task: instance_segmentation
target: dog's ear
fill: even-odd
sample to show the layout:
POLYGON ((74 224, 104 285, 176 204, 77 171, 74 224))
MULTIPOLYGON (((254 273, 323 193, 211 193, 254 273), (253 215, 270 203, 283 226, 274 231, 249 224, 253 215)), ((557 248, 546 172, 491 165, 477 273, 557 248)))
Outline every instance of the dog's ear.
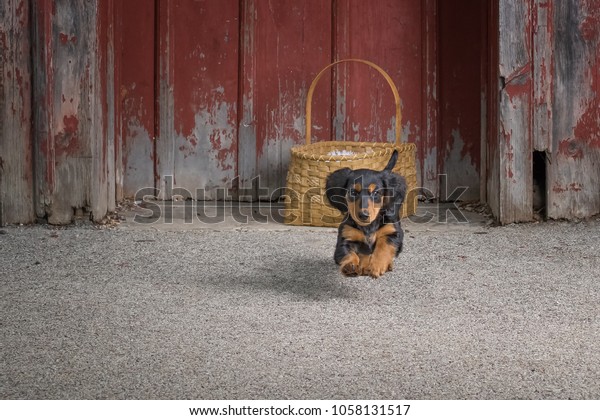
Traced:
POLYGON ((400 216, 400 209, 406 195, 407 187, 405 179, 401 175, 386 171, 383 175, 384 190, 383 203, 383 209, 385 212, 386 217, 389 222, 394 222, 399 220, 400 216))
POLYGON ((331 173, 326 180, 326 196, 332 206, 344 213, 348 211, 346 199, 348 180, 352 177, 353 171, 348 168, 342 168, 331 173))

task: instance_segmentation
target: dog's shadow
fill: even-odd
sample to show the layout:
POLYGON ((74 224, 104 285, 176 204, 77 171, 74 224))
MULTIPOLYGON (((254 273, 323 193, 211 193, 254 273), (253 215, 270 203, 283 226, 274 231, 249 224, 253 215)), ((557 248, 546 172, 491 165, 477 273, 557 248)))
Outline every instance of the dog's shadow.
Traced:
POLYGON ((246 270, 240 270, 241 274, 230 279, 234 287, 253 289, 261 292, 273 292, 290 295, 300 300, 318 301, 335 299, 346 300, 353 300, 359 298, 359 289, 354 282, 342 276, 332 258, 325 258, 317 259, 306 256, 298 256, 284 262, 275 260, 263 262, 259 265, 246 270))

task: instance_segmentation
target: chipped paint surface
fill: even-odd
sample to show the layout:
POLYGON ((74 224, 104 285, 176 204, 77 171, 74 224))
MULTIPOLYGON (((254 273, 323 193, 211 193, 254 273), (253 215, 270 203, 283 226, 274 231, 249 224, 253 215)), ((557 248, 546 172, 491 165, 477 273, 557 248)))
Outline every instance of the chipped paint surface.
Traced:
POLYGON ((467 187, 468 188, 461 196, 461 200, 477 200, 479 197, 479 174, 476 164, 469 153, 465 153, 466 145, 464 140, 459 130, 453 130, 451 134, 453 140, 447 143, 446 156, 444 163, 444 169, 442 173, 447 176, 447 192, 449 194, 457 188, 467 187))
POLYGON ((39 147, 36 151, 36 212, 38 217, 44 217, 52 224, 68 224, 73 220, 75 212, 88 212, 94 220, 101 220, 109 207, 108 203, 107 172, 106 114, 108 109, 105 80, 107 68, 104 63, 107 53, 108 20, 106 10, 110 0, 98 0, 84 5, 59 1, 41 1, 33 11, 34 25, 33 51, 34 55, 33 96, 35 102, 42 105, 34 115, 34 136, 39 147))
POLYGON ((33 136, 35 146, 35 208, 37 216, 55 224, 67 224, 73 220, 75 213, 87 215, 95 221, 100 221, 114 204, 109 204, 113 196, 109 190, 108 162, 110 158, 108 152, 108 121, 107 114, 113 110, 113 105, 106 81, 109 69, 106 63, 111 35, 108 9, 112 6, 112 0, 99 0, 81 5, 68 2, 43 0, 37 3, 32 12, 33 96, 34 103, 41 104, 34 110, 33 125, 33 136))
POLYGON ((439 2, 435 0, 424 0, 423 4, 422 17, 422 60, 423 64, 421 94, 423 100, 421 128, 422 130, 421 143, 417 148, 417 163, 418 185, 420 185, 434 197, 438 196, 439 182, 438 171, 439 117, 439 92, 438 73, 439 39, 438 35, 440 19, 439 14, 439 2))
MULTIPOLYGON (((463 63, 460 35, 453 33, 454 39, 439 38, 448 22, 472 31, 454 20, 445 3, 433 0, 419 2, 383 0, 374 5, 354 0, 223 1, 158 0, 154 8, 139 0, 95 0, 81 4, 60 0, 2 1, 0 25, 0 113, 3 142, 0 146, 0 223, 46 217, 53 223, 70 223, 74 212, 90 211, 95 219, 101 218, 116 197, 132 196, 138 188, 161 186, 168 177, 178 189, 208 188, 210 199, 230 198, 253 189, 252 181, 257 175, 270 193, 284 185, 291 146, 303 143, 304 103, 308 86, 315 74, 334 59, 354 56, 374 61, 389 72, 400 91, 403 115, 401 140, 417 143, 420 181, 436 193, 439 173, 447 172, 451 184, 467 184, 475 192, 478 177, 485 176, 489 202, 503 223, 530 219, 532 150, 547 151, 548 216, 559 218, 583 217, 600 212, 600 0, 497 0, 487 14, 499 39, 497 55, 494 36, 490 36, 490 74, 486 88, 472 93, 464 81, 484 74, 468 74, 455 66, 463 63), (488 130, 476 125, 478 118, 489 118, 488 130), (485 151, 480 146, 481 135, 489 143, 485 151), (215 193, 220 187, 228 190, 225 196, 215 193), (483 114, 480 103, 490 100, 483 114)), ((384 141, 393 139, 393 104, 388 87, 376 72, 356 64, 337 68, 323 78, 316 91, 313 106, 314 141, 333 138, 384 141)), ((456 13, 470 21, 481 18, 473 8, 456 13)), ((259 199, 256 189, 245 198, 259 199)))
POLYGON ((582 111, 578 118, 573 132, 576 139, 580 139, 590 147, 600 149, 600 0, 582 0, 581 9, 584 11, 578 28, 582 38, 586 44, 585 52, 589 57, 588 65, 583 68, 584 77, 591 89, 585 89, 580 99, 582 111))
POLYGON ((219 199, 232 193, 215 193, 217 189, 230 190, 237 173, 238 149, 238 127, 239 7, 237 0, 198 3, 187 0, 171 2, 160 0, 161 11, 159 28, 160 46, 159 116, 160 125, 156 159, 157 185, 161 191, 161 198, 171 199, 169 188, 165 188, 165 183, 172 182, 172 187, 185 191, 182 195, 197 198, 197 189, 207 189, 204 199, 219 199))
POLYGON ((236 129, 230 122, 232 112, 231 107, 224 103, 214 105, 214 109, 199 111, 195 116, 194 126, 189 134, 175 133, 175 145, 177 152, 175 156, 175 187, 187 190, 196 198, 195 191, 198 188, 207 190, 203 199, 215 199, 220 198, 214 190, 218 188, 226 188, 235 175, 237 152, 236 129))
POLYGON ((31 85, 30 81, 31 71, 29 51, 30 46, 29 33, 29 3, 25 0, 7 0, 0 3, 0 226, 10 223, 29 223, 34 221, 33 192, 33 154, 31 138, 31 85))
POLYGON ((256 194, 253 190, 252 181, 256 173, 256 157, 257 131, 255 109, 254 92, 256 77, 256 60, 254 36, 257 17, 254 0, 245 0, 240 9, 240 61, 239 65, 240 73, 239 81, 238 118, 238 184, 235 192, 237 200, 250 201, 256 199, 256 194))
POLYGON ((548 152, 546 173, 547 215, 551 218, 571 218, 586 217, 600 212, 600 131, 600 87, 598 81, 600 62, 598 19, 600 0, 537 1, 519 2, 501 0, 499 4, 500 18, 500 96, 498 152, 499 175, 498 204, 494 211, 502 223, 532 220, 532 154, 534 149, 548 152), (532 21, 514 22, 513 15, 530 16, 532 21))
MULTIPOLYGON (((255 157, 240 155, 240 166, 246 166, 245 160, 255 158, 255 174, 260 180, 260 186, 269 196, 284 186, 290 157, 289 149, 295 144, 304 144, 303 120, 307 90, 313 77, 331 61, 331 23, 332 17, 331 3, 317 0, 298 2, 294 0, 277 1, 254 1, 255 24, 253 31, 244 33, 244 42, 252 45, 254 56, 254 79, 245 87, 244 94, 251 92, 253 104, 250 120, 255 124, 254 129, 256 136, 255 157)), ((313 141, 331 139, 331 77, 328 73, 318 84, 313 101, 313 141)))
POLYGON ((123 176, 121 186, 123 195, 133 197, 138 189, 155 187, 154 176, 155 108, 154 47, 154 28, 155 11, 153 7, 147 7, 147 2, 143 0, 128 0, 117 4, 118 21, 116 31, 121 52, 118 56, 117 97, 120 108, 119 134, 121 141, 122 158, 120 165, 123 176))
MULTIPOLYGON (((347 2, 336 2, 336 13, 332 16, 332 4, 316 0, 300 3, 291 0, 274 2, 248 0, 217 5, 205 2, 200 9, 188 1, 159 2, 160 32, 159 129, 156 160, 158 186, 162 186, 166 177, 173 179, 176 187, 234 188, 229 195, 236 196, 235 187, 243 188, 245 194, 253 188, 252 180, 259 176, 263 188, 273 192, 285 185, 290 147, 303 142, 304 110, 306 92, 312 77, 336 55, 364 52, 374 48, 383 55, 374 59, 394 70, 396 82, 404 91, 402 106, 405 112, 402 136, 403 141, 419 141, 422 131, 421 66, 414 66, 423 34, 396 27, 392 30, 402 34, 401 56, 387 56, 382 52, 391 41, 386 34, 371 33, 369 24, 360 24, 352 31, 368 33, 368 37, 350 34, 349 14, 371 13, 371 22, 399 19, 411 23, 410 16, 421 18, 422 9, 417 4, 388 2, 393 15, 361 6, 364 12, 358 12, 347 2), (191 25, 200 29, 191 32, 185 29, 191 25), (359 49, 351 51, 347 48, 351 43, 359 49), (334 43, 338 51, 330 49, 334 43)), ((359 98, 363 87, 359 81, 351 109, 368 111, 367 121, 350 122, 344 97, 331 102, 331 76, 326 74, 315 93, 313 107, 314 141, 332 139, 331 131, 342 134, 348 124, 355 124, 350 138, 359 138, 370 130, 379 141, 393 139, 393 101, 388 87, 375 75, 367 75, 364 80, 376 82, 371 98, 359 98), (337 108, 335 121, 331 117, 332 107, 337 108), (383 114, 382 109, 390 109, 389 115, 383 114)), ((348 83, 335 83, 339 88, 346 89, 348 83)), ((255 190, 251 195, 253 199, 259 198, 255 190)))
POLYGON ((554 27, 553 16, 553 1, 543 0, 533 0, 533 7, 533 74, 533 126, 533 150, 552 151, 552 118, 553 58, 554 27))
POLYGON ((122 165, 124 177, 123 180, 123 191, 126 197, 133 197, 138 190, 144 188, 153 187, 154 183, 152 170, 153 142, 153 137, 144 124, 135 116, 129 115, 124 123, 123 142, 123 158, 122 165))
POLYGON ((498 195, 497 201, 499 205, 496 215, 501 223, 506 223, 533 220, 532 130, 531 126, 533 75, 531 39, 531 2, 504 0, 499 0, 499 27, 501 28, 499 42, 499 61, 498 65, 500 82, 499 103, 499 131, 497 141, 499 165, 499 189, 490 193, 498 195), (515 20, 513 16, 525 16, 525 19, 515 20))
POLYGON ((553 90, 553 152, 551 158, 552 163, 548 175, 548 216, 554 218, 576 218, 586 217, 600 212, 600 40, 600 32, 598 25, 600 14, 600 0, 567 0, 554 3, 554 25, 556 29, 555 40, 553 90))
POLYGON ((457 8, 449 2, 440 2, 440 43, 439 47, 440 107, 440 141, 439 172, 447 175, 447 188, 451 191, 458 187, 467 187, 460 199, 467 200, 480 200, 481 118, 481 95, 484 88, 481 73, 484 47, 481 35, 483 29, 481 19, 485 3, 477 0, 465 0, 461 8, 457 8))
MULTIPOLYGON (((423 115, 422 76, 423 72, 422 53, 425 32, 421 28, 423 12, 421 2, 401 2, 390 0, 378 2, 379 7, 373 7, 367 2, 360 2, 349 0, 335 1, 335 32, 334 57, 339 58, 355 57, 372 61, 384 69, 392 78, 400 94, 402 115, 402 140, 419 143, 422 137, 423 115)), ((394 138, 393 127, 389 122, 395 120, 393 95, 387 83, 378 72, 360 63, 348 63, 334 69, 336 90, 335 119, 336 138, 360 141, 388 141, 394 138)))

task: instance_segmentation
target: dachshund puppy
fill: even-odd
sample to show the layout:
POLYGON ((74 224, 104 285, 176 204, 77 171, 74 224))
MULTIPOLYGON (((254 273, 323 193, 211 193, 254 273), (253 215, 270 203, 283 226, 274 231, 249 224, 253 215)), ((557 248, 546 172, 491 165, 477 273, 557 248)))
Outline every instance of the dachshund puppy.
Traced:
POLYGON ((402 251, 403 233, 400 222, 400 209, 406 194, 406 183, 403 177, 392 172, 398 157, 398 152, 394 151, 390 160, 383 171, 375 171, 367 169, 352 170, 348 168, 339 169, 329 176, 326 183, 326 195, 331 205, 346 215, 339 227, 334 259, 344 276, 353 276, 368 275, 376 279, 392 269, 394 258, 402 251))

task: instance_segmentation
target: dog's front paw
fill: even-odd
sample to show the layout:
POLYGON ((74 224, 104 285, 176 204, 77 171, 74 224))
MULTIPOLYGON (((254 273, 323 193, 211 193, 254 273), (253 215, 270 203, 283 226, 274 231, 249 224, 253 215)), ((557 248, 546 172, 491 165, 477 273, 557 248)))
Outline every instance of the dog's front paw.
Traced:
POLYGON ((370 275, 373 278, 378 278, 384 274, 388 271, 392 271, 392 262, 388 261, 384 259, 377 259, 373 258, 370 263, 366 270, 366 274, 370 275))
POLYGON ((353 277, 361 275, 360 261, 359 257, 355 253, 351 253, 346 256, 340 263, 340 269, 341 273, 345 276, 353 277))

